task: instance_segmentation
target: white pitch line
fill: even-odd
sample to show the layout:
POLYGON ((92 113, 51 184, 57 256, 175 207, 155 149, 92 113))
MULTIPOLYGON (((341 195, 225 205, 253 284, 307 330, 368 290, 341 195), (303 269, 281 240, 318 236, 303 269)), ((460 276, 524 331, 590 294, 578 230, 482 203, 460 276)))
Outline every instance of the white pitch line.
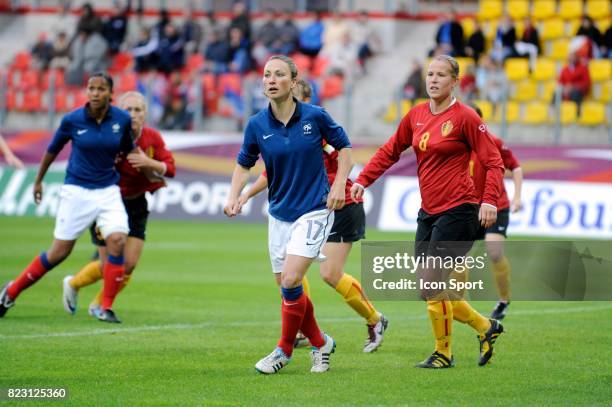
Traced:
MULTIPOLYGON (((268 325, 275 325, 279 324, 279 320, 273 321, 239 321, 227 323, 217 322, 209 322, 185 324, 149 325, 134 327, 103 329, 97 329, 86 331, 49 333, 18 335, 0 335, 0 340, 52 338, 69 337, 92 336, 108 334, 131 333, 158 331, 183 330, 196 329, 215 327, 238 327, 268 325)), ((558 314, 577 313, 612 309, 612 303, 600 306, 592 306, 568 308, 567 307, 520 310, 512 311, 512 316, 529 315, 558 314)), ((347 322, 362 321, 362 318, 354 317, 348 317, 346 318, 320 318, 319 321, 325 323, 342 323, 347 322)), ((427 318, 423 314, 402 316, 399 320, 423 320, 427 318)))

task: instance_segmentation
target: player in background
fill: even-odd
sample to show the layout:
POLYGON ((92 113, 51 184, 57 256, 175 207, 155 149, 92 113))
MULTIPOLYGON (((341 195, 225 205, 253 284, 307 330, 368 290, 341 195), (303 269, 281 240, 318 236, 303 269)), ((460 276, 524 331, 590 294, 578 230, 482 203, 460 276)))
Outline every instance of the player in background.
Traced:
MULTIPOLYGON (((139 150, 118 161, 116 167, 120 175, 119 183, 122 199, 128 215, 129 231, 124 250, 125 264, 125 273, 123 281, 119 288, 119 292, 128 284, 144 248, 146 229, 149 212, 145 192, 153 193, 165 185, 162 178, 153 180, 142 172, 147 170, 159 177, 174 177, 176 170, 173 154, 167 149, 160 133, 156 130, 145 126, 147 107, 144 95, 137 92, 129 92, 122 95, 117 106, 131 114, 132 127, 135 137, 134 141, 139 150)), ((96 260, 89 263, 74 276, 66 276, 63 282, 63 299, 64 309, 71 314, 76 313, 78 290, 84 287, 94 283, 102 278, 103 264, 107 257, 107 252, 104 240, 99 235, 99 228, 94 224, 90 229, 92 236, 92 240, 98 248, 100 260, 96 260)), ((89 315, 96 317, 100 315, 103 293, 101 289, 88 307, 89 315)))
POLYGON ((12 151, 7 143, 0 133, 0 152, 4 157, 7 164, 16 168, 19 169, 25 168, 23 162, 17 157, 15 155, 12 151))
POLYGON ((321 249, 327 238, 334 220, 334 210, 344 207, 346 181, 352 165, 350 143, 344 131, 322 108, 300 102, 292 96, 292 90, 296 85, 298 73, 296 65, 291 58, 283 55, 271 56, 264 68, 263 79, 264 92, 270 101, 269 106, 250 118, 245 130, 243 143, 232 178, 230 193, 224 211, 230 217, 236 216, 240 211, 239 195, 249 179, 249 169, 254 166, 261 153, 265 165, 269 187, 269 249, 274 271, 281 270, 281 338, 273 352, 259 361, 255 367, 259 372, 269 374, 277 372, 290 362, 298 329, 304 333, 312 345, 312 372, 326 372, 329 368, 329 359, 335 348, 335 342, 329 335, 321 333, 315 318, 312 302, 303 292, 302 279, 313 260, 321 256, 321 249), (321 151, 323 138, 338 150, 338 170, 334 184, 330 188, 321 151))
POLYGON ((100 72, 92 74, 87 83, 88 101, 85 106, 65 115, 41 161, 33 191, 35 204, 41 203, 43 192, 43 179, 50 165, 68 141, 72 143, 72 149, 68 162, 65 180, 60 192, 60 203, 57 211, 53 242, 50 248, 35 258, 16 279, 5 284, 0 292, 0 317, 4 316, 20 294, 69 256, 77 239, 92 222, 96 221, 107 244, 108 259, 104 265, 104 289, 99 320, 107 322, 119 322, 111 308, 122 281, 124 273, 123 249, 129 230, 127 216, 117 184, 119 175, 115 168, 115 161, 118 154, 136 152, 132 137, 131 119, 128 113, 110 104, 112 98, 113 80, 107 73, 100 72))
MULTIPOLYGON (((365 319, 368 332, 368 336, 363 350, 366 354, 373 352, 381 346, 388 321, 373 305, 364 293, 358 280, 343 271, 345 265, 353 244, 365 237, 365 213, 363 207, 363 200, 353 201, 350 195, 350 188, 353 182, 348 178, 345 193, 346 205, 341 209, 335 211, 333 224, 327 241, 323 247, 322 252, 327 259, 320 264, 320 273, 324 281, 338 292, 349 306, 365 319)), ((323 157, 330 185, 334 182, 338 164, 337 161, 338 153, 332 146, 324 142, 323 149, 323 157)), ((265 170, 251 187, 239 199, 242 207, 248 200, 267 188, 268 184, 265 170)), ((310 104, 312 89, 307 81, 299 79, 293 93, 298 100, 310 104)), ((299 333, 294 347, 299 347, 304 345, 308 342, 304 336, 299 333)), ((307 278, 305 275, 302 281, 305 295, 310 296, 310 290, 307 278)), ((280 270, 274 274, 278 286, 281 280, 280 270)))
MULTIPOLYGON (((501 320, 505 317, 509 307, 511 294, 510 283, 511 266, 507 258, 504 254, 504 242, 507 236, 507 229, 509 222, 509 213, 518 212, 521 208, 521 196, 523 177, 523 173, 519 162, 509 147, 498 137, 491 135, 502 158, 505 169, 511 171, 514 184, 514 197, 510 203, 503 181, 500 187, 502 192, 497 203, 498 212, 496 223, 486 229, 480 228, 479 239, 484 237, 486 249, 490 260, 499 296, 499 300, 491 314, 491 318, 501 320)), ((477 196, 483 195, 486 178, 486 173, 476 154, 473 151, 470 160, 470 174, 473 178, 477 196)), ((477 106, 471 105, 478 114, 482 119, 482 113, 477 106)))
MULTIPOLYGON (((494 224, 497 216, 497 199, 500 193, 499 188, 503 175, 503 164, 499 153, 484 123, 472 109, 456 100, 452 93, 458 83, 459 65, 455 59, 446 55, 434 56, 429 66, 426 77, 426 87, 430 100, 413 107, 401 121, 395 133, 375 154, 364 168, 351 188, 352 198, 361 198, 365 188, 374 182, 399 159, 402 152, 411 146, 416 155, 418 166, 418 177, 422 203, 418 214, 415 250, 415 256, 428 255, 440 256, 441 249, 455 257, 465 255, 470 249, 478 231, 478 223, 487 228, 494 224), (477 197, 469 173, 470 153, 473 149, 485 168, 486 178, 482 199, 477 197), (457 242, 453 248, 440 242, 457 242)), ((453 319, 468 324, 477 331, 480 345, 479 365, 486 365, 492 356, 494 342, 503 331, 502 325, 497 321, 484 318, 464 300, 452 301, 445 295, 430 295, 423 293, 426 298, 428 313, 435 339, 435 349, 431 356, 415 366, 423 368, 449 368, 455 365, 451 345, 453 319)))

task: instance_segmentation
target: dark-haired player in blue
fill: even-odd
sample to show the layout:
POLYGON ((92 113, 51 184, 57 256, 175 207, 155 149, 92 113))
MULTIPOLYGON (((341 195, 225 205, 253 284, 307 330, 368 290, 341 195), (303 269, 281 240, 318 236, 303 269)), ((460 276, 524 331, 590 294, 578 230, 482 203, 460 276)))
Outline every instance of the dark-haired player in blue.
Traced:
POLYGON ((64 117, 41 161, 34 185, 34 200, 37 204, 41 202, 43 191, 42 181, 49 167, 66 144, 71 141, 72 147, 64 184, 60 192, 60 203, 57 211, 53 242, 50 248, 36 257, 16 279, 5 284, 0 291, 0 318, 12 306, 20 293, 40 279, 43 275, 66 259, 71 252, 77 239, 92 222, 96 221, 106 242, 109 256, 104 268, 104 295, 99 319, 108 322, 120 322, 111 309, 112 304, 120 286, 124 272, 123 248, 129 230, 127 216, 117 184, 119 175, 115 169, 115 159, 120 152, 126 154, 136 150, 132 139, 131 120, 127 112, 110 105, 113 87, 112 77, 105 73, 95 73, 88 79, 87 88, 88 103, 83 107, 75 110, 64 117))
POLYGON ((281 275, 282 304, 281 309, 282 320, 281 335, 277 348, 269 355, 260 360, 255 366, 259 372, 269 374, 277 372, 290 361, 297 332, 301 330, 313 346, 311 372, 326 372, 329 368, 329 358, 335 347, 335 342, 330 336, 322 334, 315 319, 312 302, 303 292, 302 279, 314 259, 321 258, 321 248, 326 241, 334 220, 333 210, 344 207, 346 181, 352 165, 350 143, 344 131, 322 108, 300 102, 292 96, 292 89, 296 86, 298 73, 294 62, 288 56, 272 56, 265 66, 263 78, 264 91, 270 102, 269 107, 250 118, 245 131, 244 140, 233 175, 229 198, 224 211, 230 217, 240 213, 239 195, 249 179, 249 169, 254 166, 260 154, 264 160, 269 184, 269 245, 270 255, 284 259, 281 275), (330 189, 321 151, 323 138, 339 152, 337 178, 330 189))

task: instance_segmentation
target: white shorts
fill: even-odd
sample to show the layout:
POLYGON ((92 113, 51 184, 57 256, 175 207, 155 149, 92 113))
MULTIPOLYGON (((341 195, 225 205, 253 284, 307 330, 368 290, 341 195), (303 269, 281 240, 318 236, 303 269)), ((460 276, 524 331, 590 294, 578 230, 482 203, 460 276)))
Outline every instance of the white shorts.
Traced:
POLYGON ((127 214, 121 198, 119 187, 115 185, 104 188, 94 189, 89 189, 73 185, 62 185, 60 192, 60 199, 56 217, 54 237, 60 240, 76 240, 95 220, 104 239, 113 233, 123 233, 127 234, 129 230, 127 214))
POLYGON ((327 239, 334 222, 334 212, 326 209, 308 212, 293 222, 287 222, 279 220, 270 215, 268 233, 269 253, 272 267, 272 271, 276 274, 281 273, 285 260, 287 254, 300 256, 310 258, 315 258, 319 261, 323 261, 327 258, 321 254, 321 249, 327 239))

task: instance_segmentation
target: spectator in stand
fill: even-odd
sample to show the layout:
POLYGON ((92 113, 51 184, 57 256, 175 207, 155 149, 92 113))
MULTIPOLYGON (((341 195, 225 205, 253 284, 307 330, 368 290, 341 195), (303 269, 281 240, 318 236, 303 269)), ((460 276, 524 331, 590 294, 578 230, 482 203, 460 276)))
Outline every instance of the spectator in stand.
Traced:
POLYGON ((591 83, 588 67, 576 53, 570 53, 567 64, 562 69, 559 78, 559 83, 562 87, 562 96, 563 100, 570 100, 575 102, 580 109, 580 104, 590 91, 591 83))
POLYGON ((159 12, 159 19, 157 23, 156 23, 154 27, 154 32, 150 34, 153 36, 157 34, 159 38, 163 37, 164 35, 164 31, 167 24, 171 23, 171 18, 169 13, 167 9, 162 8, 159 12))
POLYGON ((604 35, 604 40, 602 50, 602 58, 612 58, 612 26, 609 26, 606 31, 604 35))
POLYGON ((85 3, 82 8, 82 14, 79 20, 78 19, 76 34, 77 35, 81 33, 90 34, 96 32, 101 32, 103 24, 101 20, 94 10, 92 5, 89 3, 85 3))
POLYGON ((511 18, 506 14, 502 19, 502 20, 497 29, 496 36, 493 45, 493 50, 491 55, 494 60, 498 62, 503 62, 505 59, 519 56, 515 47, 517 39, 515 25, 511 18))
POLYGON ((327 23, 323 32, 323 45, 322 52, 329 52, 332 48, 336 48, 338 44, 340 44, 346 40, 346 35, 351 33, 347 23, 340 12, 336 11, 332 13, 332 18, 327 23))
POLYGON ((475 23, 475 29, 468 39, 466 47, 466 55, 473 58, 474 62, 477 63, 480 58, 480 56, 484 53, 486 44, 485 37, 480 24, 477 20, 475 23))
POLYGON ((230 34, 232 28, 237 28, 241 30, 242 35, 250 45, 251 37, 251 26, 250 19, 247 7, 244 1, 236 1, 233 5, 232 10, 233 12, 233 16, 230 22, 229 29, 230 34))
POLYGON ((188 94, 188 86, 183 83, 179 72, 173 72, 170 76, 166 102, 164 106, 164 111, 160 125, 163 129, 172 130, 186 130, 190 128, 192 117, 187 108, 188 94))
POLYGON ((280 54, 289 55, 295 52, 299 46, 300 31, 293 21, 291 11, 286 10, 281 13, 280 19, 281 23, 278 29, 279 35, 279 40, 280 54))
POLYGON ((365 68, 365 61, 372 56, 381 52, 383 47, 381 39, 377 31, 370 25, 367 11, 363 10, 359 12, 359 13, 352 31, 354 40, 358 47, 358 59, 361 66, 365 68))
POLYGON ((54 50, 52 44, 48 40, 47 33, 41 33, 31 51, 32 56, 33 60, 33 68, 40 70, 47 70, 53 57, 54 50))
POLYGON ((469 65, 460 80, 460 92, 462 100, 466 102, 476 98, 478 93, 476 83, 475 70, 473 65, 469 65))
POLYGON ((53 57, 50 63, 50 69, 57 69, 66 70, 70 63, 70 48, 68 38, 65 32, 62 31, 57 34, 55 41, 53 43, 53 57))
POLYGON ((108 43, 109 51, 113 55, 119 52, 126 36, 130 3, 128 2, 126 6, 122 8, 116 2, 111 16, 103 23, 102 34, 108 43))
POLYGON ((530 17, 527 17, 525 20, 524 30, 520 40, 525 43, 534 45, 537 49, 537 55, 541 55, 541 43, 538 29, 534 26, 532 21, 530 17))
POLYGON ((81 85, 85 81, 86 77, 93 73, 103 71, 107 68, 109 61, 107 57, 108 45, 106 41, 99 32, 95 31, 88 34, 86 31, 81 31, 72 44, 71 50, 73 58, 68 68, 65 79, 68 84, 81 85))
POLYGON ((313 58, 315 58, 320 52, 323 45, 323 41, 324 25, 322 19, 322 11, 315 11, 315 20, 304 28, 301 32, 299 38, 299 42, 300 52, 313 58))
POLYGON ((225 32, 218 29, 211 32, 208 36, 208 44, 205 50, 205 70, 217 74, 227 72, 231 56, 229 42, 226 38, 225 32))
POLYGON ((539 34, 537 28, 532 23, 531 19, 527 18, 525 22, 525 28, 520 41, 518 41, 514 44, 516 53, 516 56, 529 58, 530 62, 530 66, 532 70, 534 69, 540 50, 539 34))
POLYGON ((229 34, 230 42, 229 40, 230 58, 229 69, 233 72, 237 72, 243 74, 249 71, 251 67, 251 59, 248 40, 244 35, 240 28, 236 27, 232 27, 229 34))
POLYGON ((275 17, 273 9, 266 9, 263 13, 262 19, 263 23, 258 29, 255 35, 255 41, 260 42, 263 46, 267 48, 269 52, 279 52, 273 47, 275 42, 279 39, 280 33, 277 26, 275 22, 275 17))
POLYGON ((172 23, 168 23, 164 28, 164 34, 160 39, 157 51, 158 59, 157 68, 158 70, 167 74, 175 70, 181 69, 185 63, 184 49, 185 43, 183 38, 172 23))
POLYGON ((581 24, 576 33, 577 38, 581 36, 588 38, 589 41, 585 43, 583 50, 584 54, 580 53, 579 52, 580 56, 591 58, 600 58, 601 53, 599 48, 603 45, 603 37, 600 31, 595 25, 592 20, 588 15, 584 15, 581 20, 581 24))
POLYGON ((485 54, 481 58, 480 62, 476 71, 476 85, 481 99, 487 100, 495 104, 497 104, 503 101, 505 95, 507 84, 507 79, 501 65, 485 54))
POLYGON ((328 48, 324 48, 321 53, 323 55, 328 58, 329 62, 326 74, 331 75, 338 75, 343 77, 346 81, 350 83, 354 80, 357 73, 358 63, 358 46, 352 39, 349 31, 344 31, 340 42, 334 43, 328 48))
POLYGON ((159 43, 159 39, 156 30, 142 26, 139 39, 135 46, 131 51, 132 54, 135 60, 135 68, 136 72, 147 72, 154 69, 157 65, 157 57, 156 53, 159 43))
POLYGON ((202 22, 203 34, 203 48, 205 51, 207 47, 211 40, 210 36, 215 36, 215 33, 222 33, 224 39, 227 37, 226 28, 216 17, 214 11, 211 10, 207 12, 206 17, 202 22))
POLYGON ((403 85, 403 99, 409 100, 413 102, 418 99, 427 97, 424 87, 423 74, 423 69, 422 65, 419 60, 415 58, 412 62, 412 69, 406 81, 403 85))
POLYGON ((195 17, 193 6, 191 6, 188 10, 186 18, 183 23, 181 32, 184 39, 185 44, 184 48, 187 55, 191 55, 199 52, 203 37, 203 32, 202 27, 197 20, 196 15, 195 17))
POLYGON ((448 54, 452 56, 465 56, 464 43, 464 37, 463 28, 457 20, 457 16, 455 10, 451 10, 448 14, 445 15, 440 25, 436 35, 436 47, 430 54, 430 56, 442 54, 448 54))

